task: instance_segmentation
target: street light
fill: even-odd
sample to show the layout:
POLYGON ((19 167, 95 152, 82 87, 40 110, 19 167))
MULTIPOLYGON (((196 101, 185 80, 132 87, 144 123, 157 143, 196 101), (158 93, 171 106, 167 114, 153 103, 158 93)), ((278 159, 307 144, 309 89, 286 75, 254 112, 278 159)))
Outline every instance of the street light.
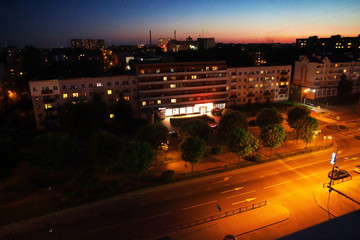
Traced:
POLYGON ((329 191, 331 191, 331 187, 334 174, 334 170, 336 162, 337 154, 338 150, 337 148, 335 153, 334 151, 331 155, 330 162, 332 165, 332 169, 330 181, 329 188, 330 186, 329 191))

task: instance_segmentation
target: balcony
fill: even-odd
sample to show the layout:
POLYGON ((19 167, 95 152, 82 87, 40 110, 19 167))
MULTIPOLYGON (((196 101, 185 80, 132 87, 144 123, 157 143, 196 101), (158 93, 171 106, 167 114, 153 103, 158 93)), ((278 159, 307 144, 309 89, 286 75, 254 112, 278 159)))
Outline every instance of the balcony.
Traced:
POLYGON ((271 95, 271 92, 264 92, 263 94, 264 96, 268 96, 271 95))
POLYGON ((282 88, 287 88, 289 86, 287 85, 280 85, 277 87, 282 88))
POLYGON ((45 109, 45 112, 50 112, 57 111, 57 108, 55 107, 51 107, 53 108, 49 108, 45 109))
POLYGON ((55 102, 55 99, 53 98, 44 98, 43 101, 43 103, 51 103, 55 102))
POLYGON ((247 97, 255 97, 255 94, 247 94, 247 97))
POLYGON ((281 77, 280 80, 281 82, 289 80, 285 77, 281 77))
POLYGON ((53 94, 53 90, 47 89, 43 90, 40 92, 43 94, 53 94))

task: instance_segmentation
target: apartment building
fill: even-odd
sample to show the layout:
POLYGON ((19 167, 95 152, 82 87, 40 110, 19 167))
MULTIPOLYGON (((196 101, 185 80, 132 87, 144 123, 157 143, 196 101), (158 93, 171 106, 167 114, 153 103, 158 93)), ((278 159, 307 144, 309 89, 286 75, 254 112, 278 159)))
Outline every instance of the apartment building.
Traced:
POLYGON ((137 65, 138 89, 138 93, 141 116, 146 118, 148 114, 157 113, 162 118, 187 114, 204 114, 210 111, 215 107, 221 108, 225 108, 226 98, 227 92, 226 88, 227 82, 227 76, 226 65, 224 61, 216 62, 199 62, 144 64, 137 65))
POLYGON ((329 38, 320 38, 317 36, 312 36, 308 38, 302 38, 296 39, 296 47, 301 48, 315 48, 325 50, 355 50, 355 51, 360 49, 360 35, 356 37, 343 37, 340 35, 334 35, 329 38))
POLYGON ((88 101, 93 99, 93 96, 97 94, 101 96, 103 101, 107 103, 109 112, 110 112, 109 118, 115 117, 112 113, 120 95, 127 101, 129 102, 134 112, 137 113, 138 105, 137 107, 136 95, 137 77, 133 75, 122 75, 124 76, 108 77, 86 78, 81 78, 54 80, 32 81, 29 84, 34 110, 35 117, 38 129, 44 128, 48 126, 57 125, 59 120, 58 115, 59 106, 63 105, 66 102, 71 102, 75 104, 79 101, 88 101))
POLYGON ((320 99, 324 99, 334 97, 337 95, 338 82, 340 81, 343 74, 353 82, 353 93, 360 93, 360 62, 344 56, 328 56, 324 57, 315 55, 313 56, 300 56, 300 60, 295 62, 293 85, 293 90, 303 102, 307 99, 315 100, 320 99))
POLYGON ((229 105, 242 105, 250 103, 260 103, 286 101, 289 97, 289 93, 291 74, 291 68, 290 64, 285 66, 266 66, 227 68, 228 78, 228 92, 227 101, 229 105))

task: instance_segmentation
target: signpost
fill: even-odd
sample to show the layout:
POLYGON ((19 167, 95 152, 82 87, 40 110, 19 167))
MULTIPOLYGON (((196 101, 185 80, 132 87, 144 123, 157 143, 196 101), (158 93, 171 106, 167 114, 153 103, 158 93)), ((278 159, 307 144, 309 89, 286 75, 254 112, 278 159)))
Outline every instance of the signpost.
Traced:
MULTIPOLYGON (((330 162, 333 166, 332 167, 332 171, 330 180, 330 184, 329 186, 331 187, 334 174, 334 170, 336 162, 336 159, 338 150, 337 148, 335 153, 334 151, 331 155, 330 162)), ((331 188, 328 190, 331 191, 331 188)))

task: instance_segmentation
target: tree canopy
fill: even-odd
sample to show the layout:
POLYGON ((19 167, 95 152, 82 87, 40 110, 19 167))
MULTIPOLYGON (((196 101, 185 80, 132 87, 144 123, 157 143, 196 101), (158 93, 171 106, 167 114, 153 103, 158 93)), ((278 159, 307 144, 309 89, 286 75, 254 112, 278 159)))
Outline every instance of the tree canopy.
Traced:
POLYGON ((297 125, 297 121, 303 117, 311 115, 310 114, 310 110, 305 106, 296 106, 296 107, 289 109, 287 113, 287 121, 290 127, 296 129, 297 125))
POLYGON ((302 118, 302 121, 298 131, 299 138, 305 142, 307 147, 307 144, 313 142, 316 135, 316 131, 320 130, 319 129, 319 123, 317 119, 309 116, 307 116, 302 118))
POLYGON ((238 155, 238 165, 241 156, 245 156, 250 154, 258 148, 258 139, 257 139, 250 133, 246 130, 241 128, 238 128, 233 131, 231 135, 230 140, 227 145, 231 151, 238 155))
POLYGON ((256 124, 261 128, 263 128, 269 125, 277 124, 281 124, 283 120, 282 116, 276 108, 265 108, 261 110, 257 116, 256 120, 256 124))
POLYGON ((203 156, 205 152, 205 141, 202 139, 198 137, 186 137, 180 144, 181 158, 185 161, 190 163, 192 167, 191 173, 192 175, 193 171, 194 164, 198 163, 203 156))
POLYGON ((286 133, 283 127, 279 124, 275 124, 271 125, 267 125, 267 126, 262 128, 260 133, 260 137, 263 142, 263 145, 271 150, 278 147, 282 145, 285 139, 286 135, 286 133))
POLYGON ((136 141, 132 141, 128 147, 127 156, 127 169, 132 176, 136 177, 139 181, 144 174, 145 174, 153 160, 154 154, 153 149, 152 149, 150 144, 146 142, 136 141))
POLYGON ((224 111, 223 115, 220 119, 218 128, 217 132, 219 141, 226 143, 229 141, 231 132, 235 129, 241 128, 246 129, 247 129, 248 124, 246 115, 238 111, 232 110, 228 110, 224 111))
POLYGON ((33 140, 31 151, 31 162, 35 165, 51 172, 55 171, 59 171, 64 169, 72 163, 73 157, 76 151, 76 147, 74 142, 71 137, 65 134, 61 133, 47 133, 36 136, 33 140))
POLYGON ((90 137, 87 150, 89 156, 94 162, 97 167, 101 169, 106 173, 110 172, 117 169, 121 164, 121 157, 124 150, 124 146, 122 141, 115 135, 111 134, 106 131, 97 131, 90 137))
POLYGON ((186 121, 181 125, 180 132, 181 136, 185 137, 189 137, 191 136, 195 137, 196 136, 205 140, 208 140, 210 133, 210 128, 207 122, 204 121, 199 119, 194 119, 192 120, 186 121))
POLYGON ((12 170, 16 167, 18 160, 18 153, 16 149, 16 145, 12 139, 7 137, 0 137, 0 179, 4 184, 8 177, 10 177, 12 173, 12 170))
POLYGON ((158 149, 158 148, 162 143, 166 143, 168 139, 169 133, 168 128, 161 123, 159 122, 160 123, 150 124, 146 125, 140 128, 137 135, 138 140, 142 141, 147 142, 151 145, 153 149, 158 149))
POLYGON ((341 79, 338 84, 337 91, 337 96, 339 100, 344 100, 348 99, 351 95, 353 88, 353 82, 344 74, 342 74, 341 79))

